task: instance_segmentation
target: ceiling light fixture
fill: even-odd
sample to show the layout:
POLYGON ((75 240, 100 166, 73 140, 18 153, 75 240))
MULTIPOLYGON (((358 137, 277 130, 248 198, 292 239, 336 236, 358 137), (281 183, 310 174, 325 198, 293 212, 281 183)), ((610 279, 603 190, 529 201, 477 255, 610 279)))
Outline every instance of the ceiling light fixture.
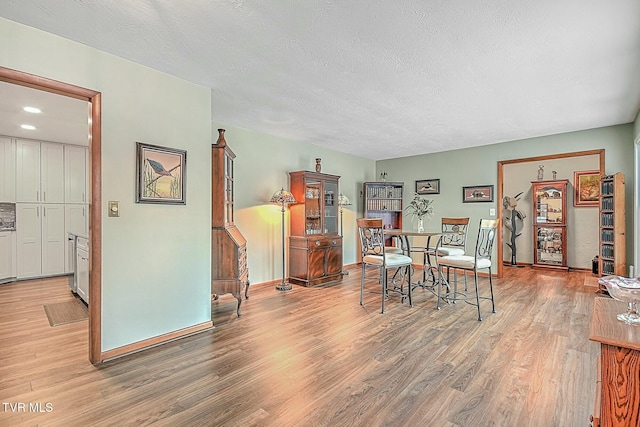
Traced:
POLYGON ((27 106, 22 109, 25 111, 31 113, 41 113, 41 111, 39 108, 27 106))
POLYGON ((34 130, 36 129, 35 126, 26 124, 22 124, 21 127, 22 128, 26 130, 34 130))

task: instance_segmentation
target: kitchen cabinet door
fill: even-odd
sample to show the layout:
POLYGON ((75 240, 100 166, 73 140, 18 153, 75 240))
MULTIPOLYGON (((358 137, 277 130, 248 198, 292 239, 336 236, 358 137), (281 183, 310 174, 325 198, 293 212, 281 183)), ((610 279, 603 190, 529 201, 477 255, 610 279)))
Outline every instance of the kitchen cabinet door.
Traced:
POLYGON ((18 203, 16 208, 17 268, 17 279, 64 274, 65 270, 65 247, 67 242, 64 230, 64 204, 42 204, 18 203))
POLYGON ((14 232, 8 231, 0 232, 0 284, 7 279, 15 277, 14 264, 15 259, 14 248, 14 232))
POLYGON ((16 146, 16 202, 40 202, 40 188, 41 172, 40 146, 39 142, 24 140, 18 140, 16 146))
POLYGON ((67 246, 67 241, 65 231, 65 223, 64 216, 65 208, 63 204, 47 204, 42 206, 42 275, 57 275, 65 273, 65 249, 67 246))
POLYGON ((0 137, 0 202, 15 202, 16 193, 15 192, 15 169, 16 153, 15 142, 12 138, 0 137))
POLYGON ((16 207, 16 228, 17 250, 17 275, 18 279, 36 277, 41 276, 42 244, 41 213, 42 208, 40 204, 22 203, 18 203, 16 207))
POLYGON ((52 143, 43 143, 26 140, 17 140, 16 149, 16 201, 18 202, 62 203, 64 199, 64 152, 63 145, 52 143))
POLYGON ((86 192, 87 194, 87 147, 66 145, 64 148, 65 191, 64 198, 66 203, 87 203, 86 192))
POLYGON ((60 144, 45 143, 41 143, 41 180, 40 185, 42 193, 41 202, 48 203, 64 203, 64 146, 60 144))

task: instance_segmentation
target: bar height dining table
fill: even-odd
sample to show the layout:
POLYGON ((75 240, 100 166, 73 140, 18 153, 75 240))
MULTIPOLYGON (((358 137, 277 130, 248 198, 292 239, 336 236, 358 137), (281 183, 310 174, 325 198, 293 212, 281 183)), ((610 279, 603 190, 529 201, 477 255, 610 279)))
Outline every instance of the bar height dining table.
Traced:
POLYGON ((422 280, 413 284, 414 287, 421 287, 429 290, 435 293, 434 289, 437 284, 436 274, 432 270, 436 267, 431 265, 431 261, 428 252, 428 248, 435 248, 431 245, 431 241, 434 236, 438 237, 443 233, 440 231, 424 231, 420 232, 415 230, 391 229, 384 229, 385 236, 395 237, 399 240, 400 247, 406 255, 410 256, 415 252, 420 251, 423 256, 423 271, 422 280), (426 238, 424 246, 416 246, 411 244, 414 237, 422 237, 426 238), (426 283, 430 280, 431 284, 426 283))

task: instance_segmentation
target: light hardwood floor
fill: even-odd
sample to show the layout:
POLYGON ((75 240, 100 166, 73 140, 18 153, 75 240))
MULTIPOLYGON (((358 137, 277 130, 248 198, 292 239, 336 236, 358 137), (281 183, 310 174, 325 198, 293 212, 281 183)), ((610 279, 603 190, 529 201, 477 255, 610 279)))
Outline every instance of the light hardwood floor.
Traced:
POLYGON ((54 327, 49 326, 42 304, 72 299, 65 277, 0 285, 0 426, 130 426, 137 425, 204 426, 588 426, 593 407, 598 345, 587 340, 595 290, 591 273, 546 271, 527 268, 507 268, 505 278, 495 281, 497 314, 490 313, 489 302, 483 302, 483 322, 478 322, 475 307, 466 304, 446 305, 438 312, 434 295, 424 291, 415 291, 413 309, 392 298, 381 316, 379 295, 366 295, 364 308, 358 304, 360 271, 358 266, 338 285, 312 288, 295 287, 285 294, 269 286, 252 286, 240 319, 235 317, 235 299, 227 294, 212 304, 215 329, 97 366, 88 363, 87 321, 54 327), (11 412, 17 403, 26 403, 27 412, 11 412), (40 403, 42 412, 28 412, 28 404, 40 403))

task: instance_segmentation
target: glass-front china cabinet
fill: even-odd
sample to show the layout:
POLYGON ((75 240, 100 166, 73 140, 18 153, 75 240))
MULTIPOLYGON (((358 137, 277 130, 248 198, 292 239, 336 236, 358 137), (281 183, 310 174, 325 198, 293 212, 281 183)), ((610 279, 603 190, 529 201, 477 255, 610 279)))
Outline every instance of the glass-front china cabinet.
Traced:
POLYGON ((289 282, 307 287, 329 282, 342 280, 342 238, 338 233, 338 201, 339 191, 338 186, 339 176, 309 171, 290 172, 290 190, 298 203, 290 206, 289 271, 289 282))
POLYGON ((534 248, 534 267, 541 267, 567 270, 567 196, 568 180, 556 180, 552 181, 532 181, 533 212, 534 248))

